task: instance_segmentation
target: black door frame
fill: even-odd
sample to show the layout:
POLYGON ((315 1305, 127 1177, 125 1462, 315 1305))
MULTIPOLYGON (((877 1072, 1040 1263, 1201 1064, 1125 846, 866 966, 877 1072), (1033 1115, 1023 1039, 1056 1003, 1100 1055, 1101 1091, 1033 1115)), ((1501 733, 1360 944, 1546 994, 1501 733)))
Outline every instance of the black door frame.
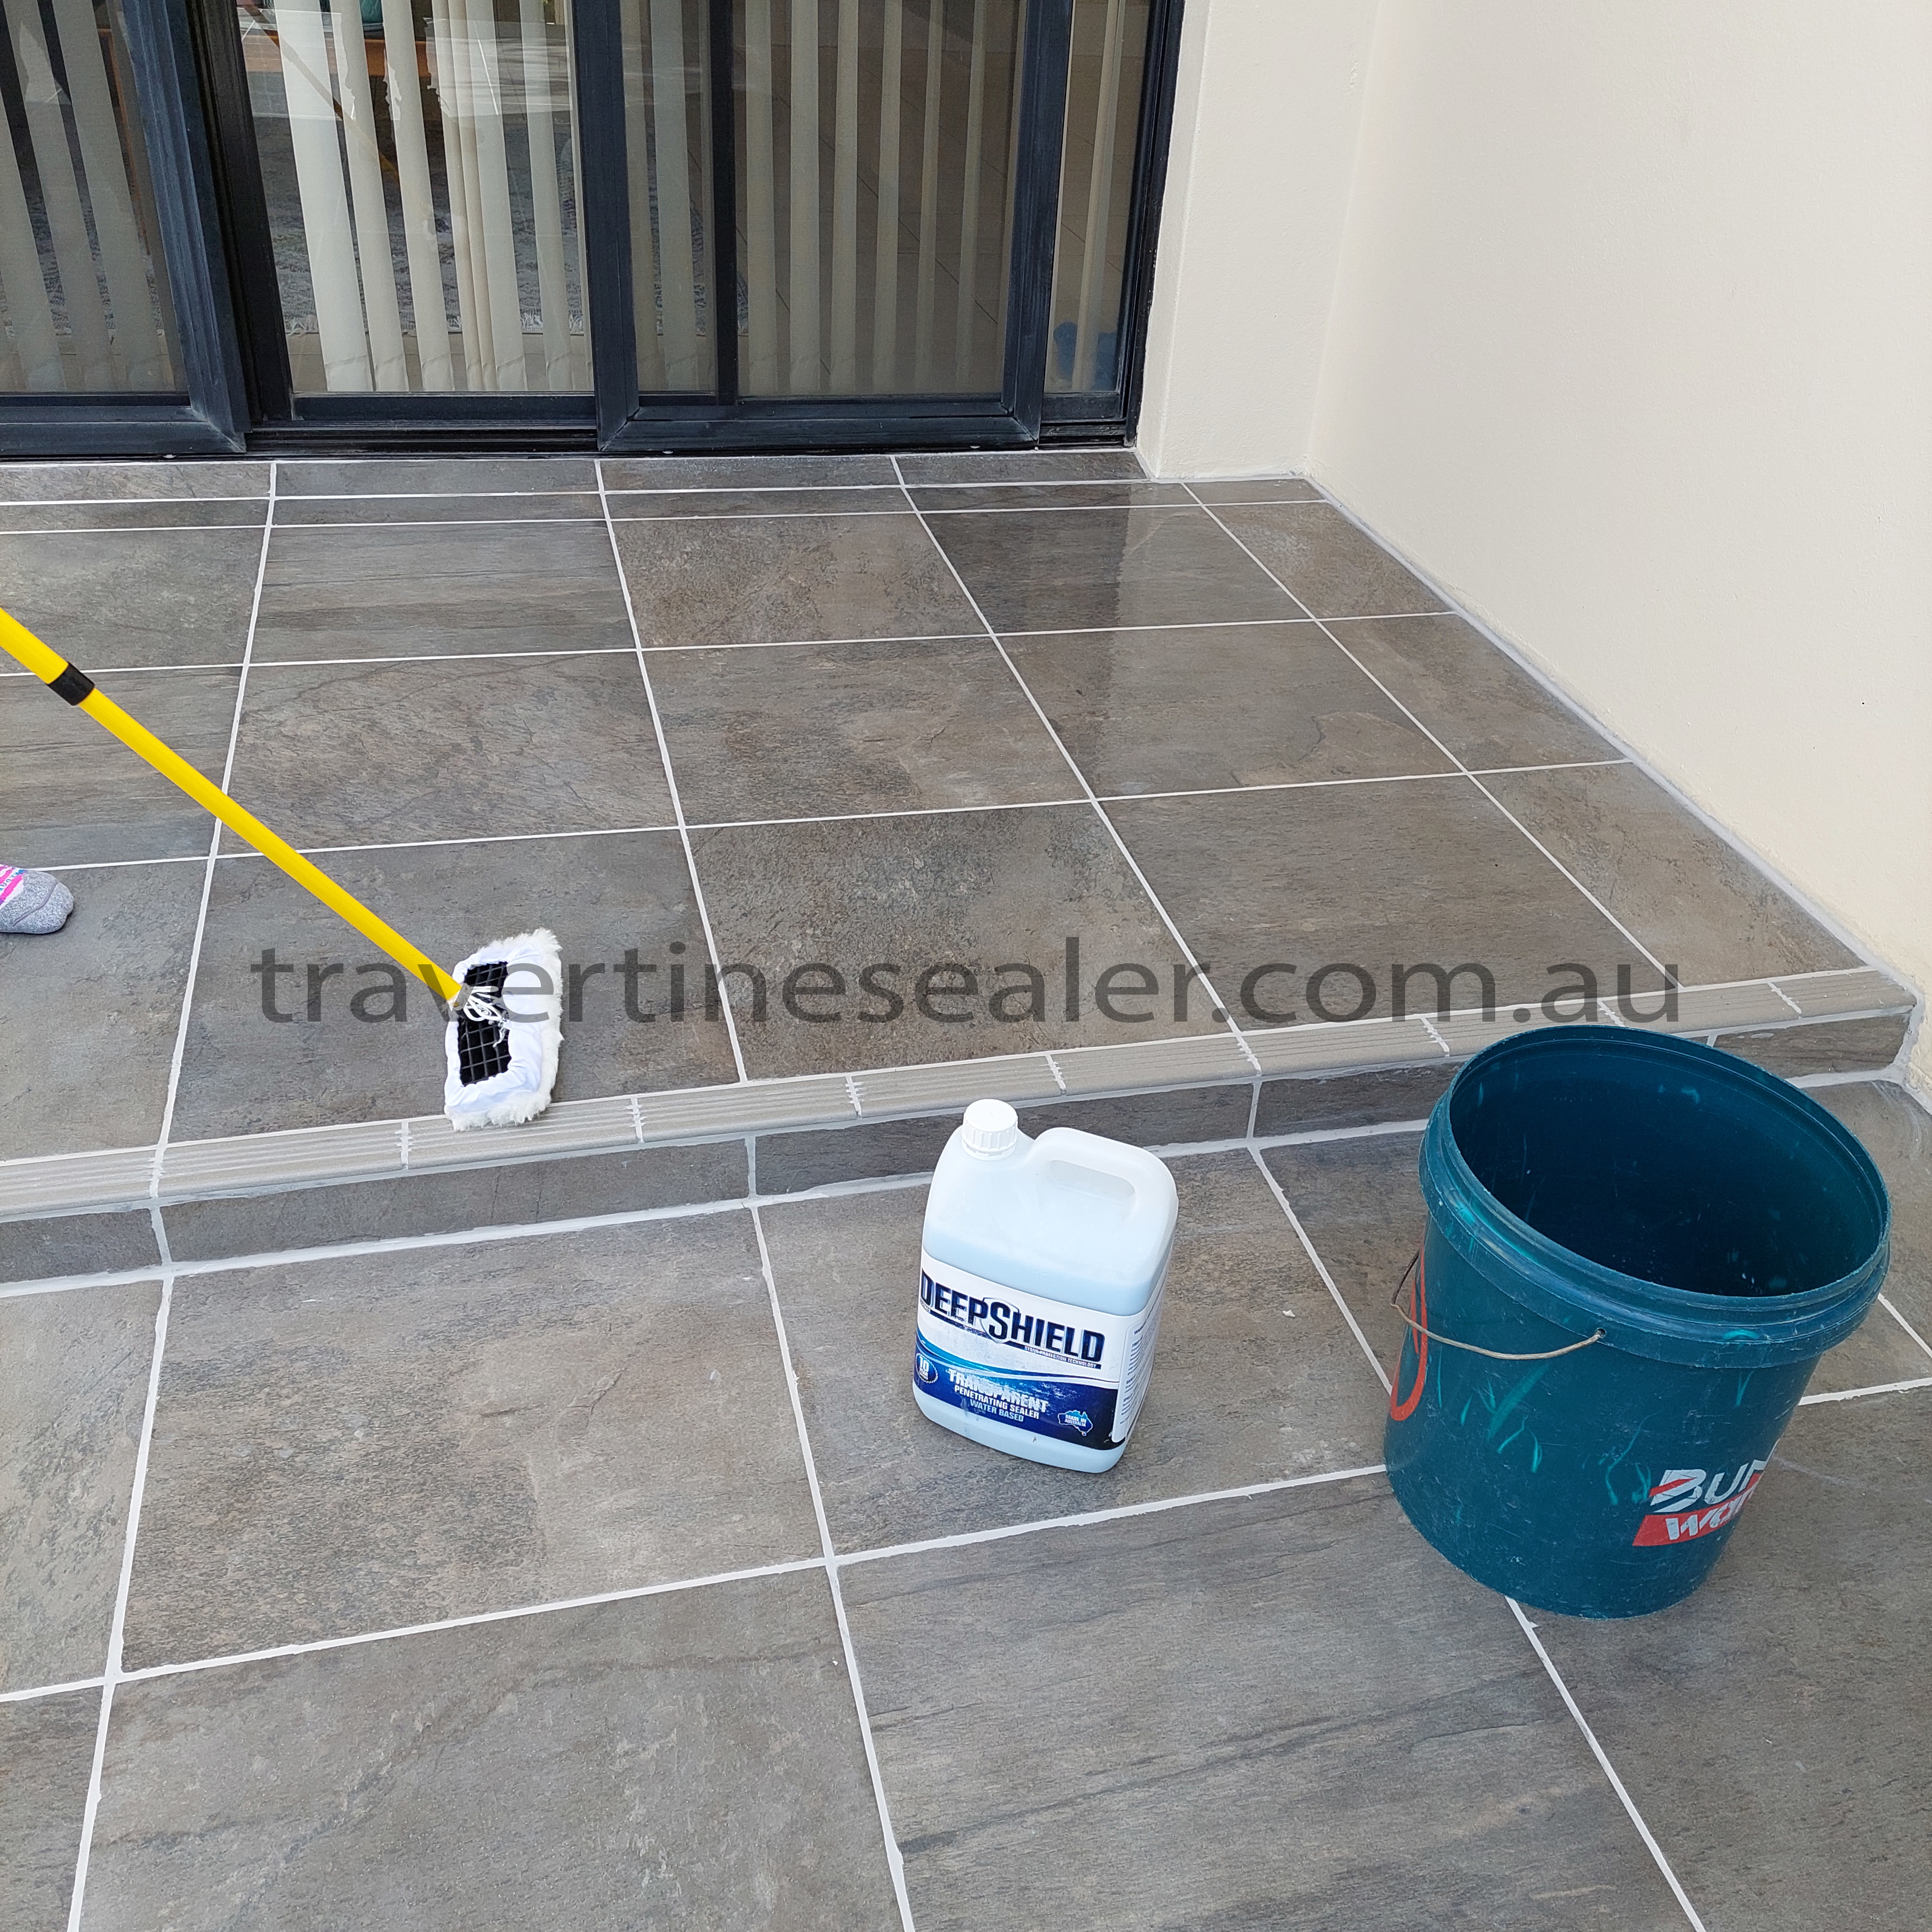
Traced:
POLYGON ((182 11, 167 0, 121 0, 130 65, 134 74, 159 232, 155 238, 168 277, 188 399, 98 392, 29 392, 0 397, 0 455, 70 457, 230 454, 243 450, 250 405, 235 330, 226 267, 213 223, 203 217, 214 201, 215 175, 200 106, 194 47, 182 11))
MULTIPOLYGON (((585 172, 580 214, 595 395, 294 395, 233 0, 122 0, 188 380, 188 403, 88 395, 0 397, 0 454, 152 454, 290 451, 601 450, 616 452, 1030 446, 1041 441, 1120 441, 1132 433, 1137 412, 1184 0, 1154 0, 1142 94, 1121 322, 1120 386, 1112 395, 1044 395, 1073 0, 1028 0, 1022 51, 1002 394, 995 397, 742 398, 737 394, 737 331, 716 330, 716 392, 703 398, 638 395, 630 268, 631 234, 618 0, 578 0, 573 17, 579 141, 605 163, 585 172)), ((738 275, 732 8, 729 0, 709 0, 715 288, 735 289, 738 275)))

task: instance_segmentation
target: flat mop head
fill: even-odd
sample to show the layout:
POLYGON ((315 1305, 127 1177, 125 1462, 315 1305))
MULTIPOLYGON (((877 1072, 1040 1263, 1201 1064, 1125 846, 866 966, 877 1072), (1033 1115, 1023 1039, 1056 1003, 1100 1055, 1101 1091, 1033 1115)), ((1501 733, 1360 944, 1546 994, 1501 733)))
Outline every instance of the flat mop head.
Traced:
POLYGON ((453 976, 464 987, 446 1028, 446 1112, 456 1130, 529 1121, 548 1107, 555 1080, 561 1036, 561 960, 560 944, 553 933, 541 928, 482 947, 457 964, 453 976))

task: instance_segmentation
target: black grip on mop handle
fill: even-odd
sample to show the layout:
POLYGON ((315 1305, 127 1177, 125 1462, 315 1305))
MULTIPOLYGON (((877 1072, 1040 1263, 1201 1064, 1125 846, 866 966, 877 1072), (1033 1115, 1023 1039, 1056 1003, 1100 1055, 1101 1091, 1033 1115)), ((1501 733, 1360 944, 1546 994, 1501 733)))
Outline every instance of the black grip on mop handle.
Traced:
POLYGON ((93 680, 73 664, 66 664, 58 676, 48 681, 48 688, 71 706, 80 706, 97 688, 93 680))

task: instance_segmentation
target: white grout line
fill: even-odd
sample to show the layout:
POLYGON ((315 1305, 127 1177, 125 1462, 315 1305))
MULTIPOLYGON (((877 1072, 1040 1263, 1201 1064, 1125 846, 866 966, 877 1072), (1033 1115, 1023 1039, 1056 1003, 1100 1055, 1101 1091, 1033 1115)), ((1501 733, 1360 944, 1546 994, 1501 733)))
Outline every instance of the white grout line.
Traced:
POLYGON ((34 1686, 0 1693, 0 1704, 30 1701, 69 1694, 103 1688, 105 1679, 99 1676, 66 1682, 34 1686))
POLYGON ((772 1316, 822 1550, 830 1588, 903 1932, 914 1932, 902 1856, 892 1823, 890 1807, 840 1582, 836 1550, 824 1504, 770 1256, 758 1209, 752 1208, 752 1216, 772 1316))
POLYGON ((80 1932, 93 1833, 100 1802, 106 1748, 116 1684, 120 1680, 126 1612, 149 1461, 174 1282, 172 1273, 164 1273, 154 1320, 154 1342, 129 1498, 127 1526, 103 1674, 100 1710, 76 1854, 68 1922, 69 1932, 80 1932))
POLYGON ((148 1666, 120 1675, 120 1682, 137 1682, 323 1654, 394 1640, 648 1598, 736 1582, 822 1570, 823 1558, 812 1557, 620 1588, 567 1598, 507 1607, 380 1630, 148 1666))
MULTIPOLYGON (((1318 616, 1314 620, 1325 636, 1443 753, 1506 820, 1668 980, 1671 976, 1662 961, 1484 784, 1472 768, 1374 673, 1318 616)), ((1201 506, 1218 526, 1299 608, 1309 609, 1286 584, 1208 505, 1201 506)))
MULTIPOLYGON (((163 1111, 155 1145, 149 1188, 150 1198, 158 1200, 160 1177, 176 1106, 216 867, 220 853, 223 825, 217 818, 212 831, 166 1088, 163 1111)), ((269 490, 253 592, 220 787, 225 792, 230 790, 246 697, 272 537, 274 529, 278 464, 272 460, 269 467, 269 490)))
POLYGON ((1378 1463, 1294 1477, 1265 1480, 1238 1486, 1144 1502, 861 1550, 831 1558, 833 1568, 840 1570, 881 1560, 978 1546, 1042 1532, 1101 1526, 1126 1520, 1227 1501, 1251 1498, 1306 1487, 1329 1484, 1386 1474, 1386 1465, 1378 1463))
POLYGON ((1881 1292, 1876 1298, 1879 1303, 1906 1333, 1928 1357, 1932 1357, 1932 1346, 1888 1298, 1881 1292))
POLYGON ((1843 1402, 1867 1396, 1915 1390, 1932 1387, 1932 1376, 1845 1390, 1808 1394, 1802 1397, 1798 1406, 1843 1402))
MULTIPOLYGON (((393 842, 376 844, 314 846, 296 848, 307 856, 412 850, 500 843, 531 843, 550 841, 625 836, 642 833, 675 833, 680 828, 674 823, 524 833, 471 836, 451 838, 393 842)), ((250 849, 220 854, 224 862, 258 860, 264 856, 250 849)))
POLYGON ((1707 1930, 1666 1856, 1581 1710, 1538 1634, 1536 1628, 1514 1598, 1504 1598, 1510 1610, 1638 1833, 1695 1932, 1707 1930))
MULTIPOLYGON (((1012 676, 1081 787, 1094 812, 1112 838, 1198 980, 1221 1014, 1222 1020, 1246 1060, 1258 1076, 1264 1070, 1236 1022, 1232 1006, 1219 995, 1195 952, 1168 912, 1084 774, 1037 699, 922 512, 919 512, 922 526, 1012 676)), ((894 466, 904 487, 903 474, 895 457, 894 466)), ((910 488, 906 490, 908 502, 914 502, 910 488)))
POLYGON ((1250 1150, 1255 1163, 1334 1302, 1385 1393, 1392 1393, 1392 1384, 1355 1316, 1279 1183, 1262 1157, 1261 1144, 1250 1144, 1250 1150))
POLYGON ((671 801, 704 934, 710 966, 718 976, 718 1001, 726 1028, 740 1083, 748 1078, 729 991, 722 983, 723 962, 717 946, 655 691, 652 685, 631 591, 606 493, 602 459, 593 464, 605 528, 634 642, 637 663, 650 709, 657 746, 671 801))

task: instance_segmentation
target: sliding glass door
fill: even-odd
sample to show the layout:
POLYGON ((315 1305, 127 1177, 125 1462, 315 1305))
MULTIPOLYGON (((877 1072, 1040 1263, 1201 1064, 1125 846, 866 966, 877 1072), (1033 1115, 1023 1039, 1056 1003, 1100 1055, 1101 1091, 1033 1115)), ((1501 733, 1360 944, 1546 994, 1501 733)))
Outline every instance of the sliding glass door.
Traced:
POLYGON ((1045 432, 1118 434, 1126 425, 1158 185, 1162 91, 1180 0, 0 0, 0 434, 10 395, 52 398, 100 419, 196 420, 227 444, 612 448, 762 448, 1032 442, 1045 432))

